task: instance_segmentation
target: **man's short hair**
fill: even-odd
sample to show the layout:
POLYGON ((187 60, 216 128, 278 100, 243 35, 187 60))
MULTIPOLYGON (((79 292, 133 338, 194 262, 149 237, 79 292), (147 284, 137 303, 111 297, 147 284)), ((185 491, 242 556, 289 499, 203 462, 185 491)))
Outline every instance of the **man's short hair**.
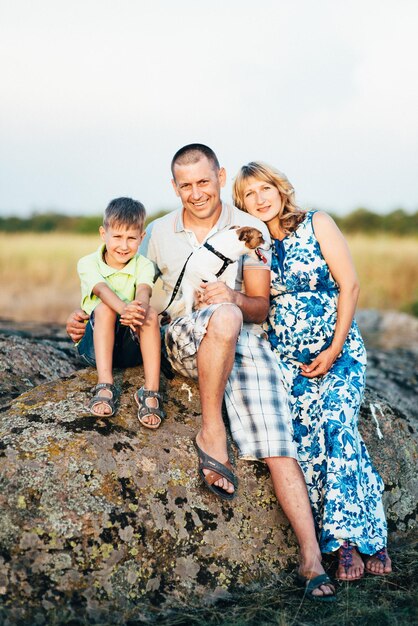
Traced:
POLYGON ((118 225, 128 227, 134 227, 143 230, 146 214, 145 207, 141 202, 125 197, 121 197, 111 201, 104 212, 103 223, 104 229, 118 225))
POLYGON ((204 144, 196 143, 189 144, 179 149, 174 156, 171 163, 171 171, 174 179, 175 179, 174 172, 174 165, 187 165, 196 163, 204 156, 210 161, 215 171, 219 171, 220 167, 219 162, 217 157, 213 150, 204 144))

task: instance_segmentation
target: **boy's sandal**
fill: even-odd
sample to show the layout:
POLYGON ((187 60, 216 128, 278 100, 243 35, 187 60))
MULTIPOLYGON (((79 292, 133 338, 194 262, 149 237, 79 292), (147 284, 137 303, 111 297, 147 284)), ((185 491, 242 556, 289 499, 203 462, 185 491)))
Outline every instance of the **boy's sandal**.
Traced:
MULTIPOLYGON (((350 545, 348 541, 344 541, 338 550, 338 568, 343 568, 346 573, 353 564, 353 554, 356 549, 355 546, 350 545)), ((336 580, 344 582, 351 582, 362 579, 364 576, 364 572, 359 576, 351 578, 343 578, 336 575, 336 580)))
POLYGON ((115 414, 116 406, 117 389, 113 384, 105 383, 100 383, 91 389, 91 393, 93 393, 93 396, 89 403, 88 408, 92 415, 102 418, 106 417, 110 417, 115 414), (94 411, 94 407, 99 404, 104 404, 108 406, 111 412, 102 414, 94 411), (111 392, 112 396, 110 397, 99 395, 99 392, 104 389, 111 392))
POLYGON ((386 576, 391 572, 375 572, 369 569, 368 564, 369 559, 373 558, 377 558, 383 565, 385 568, 388 558, 389 558, 386 547, 380 550, 374 554, 369 556, 365 558, 365 571, 369 574, 380 576, 386 576))
POLYGON ((142 425, 146 428, 153 430, 157 429, 161 424, 162 420, 166 417, 166 413, 162 409, 163 395, 159 392, 148 390, 142 387, 134 394, 134 398, 138 406, 138 419, 142 425), (159 420, 155 425, 144 421, 144 418, 152 415, 156 416, 159 420), (147 398, 156 398, 158 402, 157 407, 152 407, 147 404, 147 398))
POLYGON ((324 602, 334 602, 336 599, 336 594, 334 585, 327 574, 322 574, 315 576, 312 578, 306 577, 300 574, 297 574, 297 581, 299 585, 304 591, 304 596, 313 601, 324 602), (327 586, 331 588, 333 592, 332 594, 320 595, 313 594, 313 591, 321 587, 322 586, 327 586))

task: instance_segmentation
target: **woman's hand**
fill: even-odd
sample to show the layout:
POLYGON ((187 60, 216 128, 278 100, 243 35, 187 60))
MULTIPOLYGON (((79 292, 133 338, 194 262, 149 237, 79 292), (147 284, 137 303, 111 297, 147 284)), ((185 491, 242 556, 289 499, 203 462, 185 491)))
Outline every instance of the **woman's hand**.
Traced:
POLYGON ((89 315, 80 309, 77 309, 71 313, 66 322, 66 331, 69 336, 73 342, 77 342, 81 340, 84 335, 86 327, 85 322, 89 319, 89 315))
POLYGON ((301 375, 308 378, 312 378, 325 375, 329 370, 332 366, 338 356, 333 349, 330 347, 321 352, 309 365, 305 364, 300 365, 301 370, 301 375))

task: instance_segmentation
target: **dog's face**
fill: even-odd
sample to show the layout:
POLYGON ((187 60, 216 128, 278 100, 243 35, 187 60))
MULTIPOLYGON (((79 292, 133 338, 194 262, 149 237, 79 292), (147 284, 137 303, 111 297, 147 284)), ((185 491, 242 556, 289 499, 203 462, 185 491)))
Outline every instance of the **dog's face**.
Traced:
POLYGON ((257 229, 253 227, 242 227, 237 229, 237 235, 239 240, 244 242, 246 247, 248 247, 251 251, 259 247, 265 247, 265 241, 261 232, 257 229))

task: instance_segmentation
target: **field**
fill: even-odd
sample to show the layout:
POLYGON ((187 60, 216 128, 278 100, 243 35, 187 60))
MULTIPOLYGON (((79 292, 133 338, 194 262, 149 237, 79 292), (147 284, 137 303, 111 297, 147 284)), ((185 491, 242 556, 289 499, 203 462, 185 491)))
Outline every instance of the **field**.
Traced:
MULTIPOLYGON (((171 616, 159 615, 156 607, 153 623, 168 626, 269 626, 352 626, 359 624, 370 626, 375 624, 401 626, 418 623, 417 612, 417 596, 415 586, 418 558, 417 545, 405 538, 403 543, 390 546, 394 564, 394 574, 386 579, 370 576, 358 583, 340 585, 336 605, 314 604, 303 600, 295 588, 292 572, 283 572, 282 583, 225 600, 211 607, 186 607, 181 611, 173 611, 171 616)), ((20 321, 54 322, 63 324, 70 311, 79 306, 79 285, 76 270, 77 259, 97 248, 99 244, 98 236, 66 234, 0 234, 0 277, 1 299, 0 317, 20 321)), ((394 309, 418 313, 418 242, 416 238, 354 235, 348 238, 362 286, 359 306, 363 308, 394 309)), ((69 618, 68 624, 84 624, 88 622, 69 618)), ((67 624, 58 617, 51 624, 67 624)), ((132 625, 145 622, 132 620, 132 625)))
MULTIPOLYGON (((76 268, 78 258, 96 249, 99 244, 99 236, 54 233, 50 234, 8 234, 0 233, 0 278, 1 300, 0 317, 17 321, 57 322, 62 323, 66 320, 68 313, 79 305, 79 285, 76 268)), ((361 283, 360 308, 394 309, 409 312, 418 310, 418 239, 405 237, 352 235, 348 239, 361 283)))

